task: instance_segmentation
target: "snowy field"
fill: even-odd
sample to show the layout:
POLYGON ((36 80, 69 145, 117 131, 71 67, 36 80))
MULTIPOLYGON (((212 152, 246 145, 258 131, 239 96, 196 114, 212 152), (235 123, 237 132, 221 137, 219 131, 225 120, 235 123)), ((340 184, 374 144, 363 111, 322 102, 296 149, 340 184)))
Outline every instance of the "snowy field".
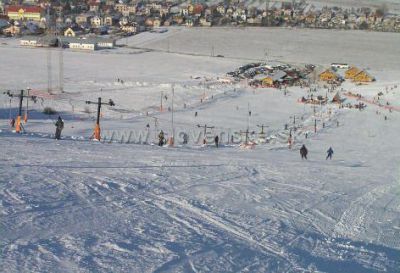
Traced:
MULTIPOLYGON (((48 80, 47 62, 48 50, 19 47, 17 40, 2 39, 0 45, 0 80, 2 89, 15 91, 29 87, 40 97, 37 103, 29 102, 30 111, 24 134, 18 135, 9 130, 8 119, 16 114, 18 102, 0 94, 0 267, 2 272, 344 272, 400 272, 400 146, 397 141, 400 128, 400 36, 392 33, 280 29, 238 29, 222 28, 200 29, 172 28, 164 34, 146 33, 120 40, 118 44, 129 45, 113 50, 88 53, 67 50, 63 52, 65 93, 57 93, 59 51, 51 50, 53 96, 46 95, 48 80), (361 93, 368 107, 364 110, 341 108, 334 104, 312 107, 298 103, 298 99, 308 94, 306 88, 290 87, 286 96, 278 89, 247 88, 245 82, 229 83, 226 73, 246 63, 265 60, 265 50, 269 59, 299 65, 311 62, 321 69, 333 62, 345 62, 366 69, 378 79, 375 83, 359 86, 347 81, 338 89, 343 98, 345 92, 361 93), (174 148, 127 142, 119 138, 133 132, 148 133, 151 142, 155 142, 158 129, 171 134, 172 87, 174 90, 174 125, 177 143, 174 148), (105 138, 113 131, 117 136, 113 143, 90 141, 95 117, 95 105, 85 105, 86 100, 94 101, 100 96, 105 100, 114 99, 115 107, 103 106, 102 128, 105 138), (261 124, 268 125, 265 130, 270 143, 256 145, 253 149, 244 149, 221 133, 244 131, 247 127, 258 136, 261 124), (60 112, 66 122, 62 140, 54 141, 54 116, 45 116, 42 112, 46 105, 60 112), (221 134, 221 147, 217 149, 212 144, 200 145, 203 129, 196 125, 214 126, 210 135, 221 134), (299 149, 304 143, 309 150, 308 161, 300 160, 299 149), (182 145, 179 132, 189 132, 189 144, 182 145), (331 145, 335 152, 332 160, 325 160, 327 150, 331 145), (288 148, 289 129, 293 129, 293 149, 288 148), (391 113, 383 107, 387 103, 395 107, 391 113), (379 104, 370 103, 381 92, 379 104), (160 113, 160 100, 164 109, 160 113)), ((333 96, 322 83, 314 95, 333 96)), ((359 103, 355 98, 348 97, 346 103, 359 103)))

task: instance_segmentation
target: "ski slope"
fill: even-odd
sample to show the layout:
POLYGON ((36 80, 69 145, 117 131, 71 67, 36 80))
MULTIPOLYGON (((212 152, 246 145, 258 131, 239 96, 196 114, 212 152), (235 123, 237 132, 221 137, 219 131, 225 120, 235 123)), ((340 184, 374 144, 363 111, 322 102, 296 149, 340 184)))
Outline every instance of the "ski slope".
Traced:
MULTIPOLYGON (((2 272, 330 272, 400 272, 400 147, 397 142, 400 125, 400 112, 387 110, 376 104, 369 104, 365 110, 341 108, 334 104, 312 107, 298 103, 298 99, 307 94, 307 88, 290 87, 287 95, 276 89, 251 89, 240 83, 224 83, 225 73, 258 57, 257 50, 242 48, 239 55, 240 40, 247 36, 240 30, 219 29, 222 45, 227 31, 234 42, 223 50, 224 58, 196 56, 195 40, 216 35, 217 29, 203 36, 195 35, 200 30, 172 29, 168 35, 144 33, 129 39, 129 46, 112 51, 89 53, 64 51, 65 92, 30 104, 29 120, 25 127, 26 133, 17 136, 8 126, 9 99, 2 94, 0 108, 0 267, 2 272), (210 130, 211 138, 218 133, 250 130, 258 133, 260 124, 267 124, 266 133, 272 141, 246 150, 224 138, 218 150, 212 143, 202 145, 195 141, 204 124, 215 127, 210 130), (103 133, 116 132, 120 135, 113 142, 89 140, 94 125, 95 109, 86 109, 85 100, 96 100, 98 96, 115 100, 116 107, 104 107, 101 124, 103 133), (171 135, 172 113, 166 109, 172 106, 172 87, 174 87, 174 132, 190 132, 189 144, 183 146, 178 135, 175 147, 159 147, 153 144, 160 129, 171 135), (42 112, 44 106, 50 106, 61 112, 65 122, 62 141, 54 141, 54 116, 45 116, 42 112), (147 130, 150 136, 150 144, 129 143, 119 138, 127 133, 147 130), (181 43, 178 52, 164 52, 160 47, 170 38, 170 45, 181 43), (288 149, 289 130, 285 130, 285 125, 298 127, 293 133, 293 149, 288 149), (309 151, 308 160, 300 160, 299 149, 304 143, 309 151), (327 148, 334 148, 333 160, 325 160, 327 148), (161 92, 169 98, 163 100, 164 112, 159 111, 161 92), (313 126, 316 119, 318 124, 316 134, 313 126)), ((372 100, 382 90, 380 103, 400 106, 400 63, 394 43, 399 39, 397 35, 387 35, 387 52, 353 55, 353 48, 340 50, 355 65, 368 65, 369 71, 379 80, 368 85, 358 86, 346 81, 339 89, 340 93, 362 93, 366 100, 372 100)), ((27 86, 42 92, 47 86, 46 50, 21 48, 8 39, 1 47, 0 77, 3 89, 18 90, 27 86), (21 66, 20 60, 30 57, 30 63, 21 66)), ((293 64, 312 63, 321 66, 337 61, 340 51, 335 51, 335 43, 327 44, 334 56, 322 56, 318 45, 310 43, 311 48, 298 57, 282 49, 282 60, 293 64)), ((371 36, 371 45, 382 43, 373 33, 354 32, 343 36, 350 45, 371 36)), ((303 33, 282 28, 280 37, 291 36, 301 40, 303 33)), ((260 50, 265 46, 262 29, 252 45, 260 50)), ((333 97, 321 83, 316 94, 333 97)), ((309 33, 315 41, 329 33, 317 31, 309 33)), ((54 51, 54 87, 57 79, 57 55, 54 51)), ((17 102, 12 100, 11 114, 15 114, 17 102)), ((357 103, 357 99, 349 97, 346 102, 357 103)))

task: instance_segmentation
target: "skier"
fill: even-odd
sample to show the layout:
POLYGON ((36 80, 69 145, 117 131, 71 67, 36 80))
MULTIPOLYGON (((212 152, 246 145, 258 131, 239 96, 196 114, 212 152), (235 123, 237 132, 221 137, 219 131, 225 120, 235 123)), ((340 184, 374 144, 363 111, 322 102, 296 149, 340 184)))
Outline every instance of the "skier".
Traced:
POLYGON ((59 115, 57 122, 55 124, 56 128, 55 139, 60 140, 61 136, 61 131, 62 131, 64 127, 64 123, 60 116, 59 115))
POLYGON ((184 145, 188 144, 189 137, 187 133, 184 133, 183 136, 183 144, 186 144, 184 145))
POLYGON ((159 144, 157 145, 162 146, 164 145, 164 132, 161 130, 158 137, 159 137, 159 144))
POLYGON ((214 139, 216 147, 218 148, 219 146, 219 138, 217 134, 214 139))
POLYGON ((331 147, 327 150, 327 154, 326 161, 329 157, 329 159, 332 159, 332 156, 334 152, 333 151, 332 147, 331 147))
POLYGON ((10 125, 13 129, 15 126, 15 120, 13 117, 10 121, 10 125))
POLYGON ((301 158, 304 159, 304 158, 307 159, 308 150, 307 149, 304 144, 303 144, 300 150, 301 158))

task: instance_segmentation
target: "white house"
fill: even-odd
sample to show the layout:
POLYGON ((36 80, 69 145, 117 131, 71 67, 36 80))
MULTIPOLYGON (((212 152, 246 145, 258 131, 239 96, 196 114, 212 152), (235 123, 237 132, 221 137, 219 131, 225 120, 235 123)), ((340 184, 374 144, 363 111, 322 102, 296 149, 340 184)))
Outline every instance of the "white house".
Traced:
POLYGON ((69 48, 73 49, 86 50, 95 50, 96 48, 96 44, 90 41, 86 41, 85 39, 80 39, 82 40, 77 40, 69 43, 69 48))
POLYGON ((36 46, 37 44, 37 38, 35 37, 31 37, 28 36, 24 37, 24 38, 20 40, 20 45, 25 46, 36 46))

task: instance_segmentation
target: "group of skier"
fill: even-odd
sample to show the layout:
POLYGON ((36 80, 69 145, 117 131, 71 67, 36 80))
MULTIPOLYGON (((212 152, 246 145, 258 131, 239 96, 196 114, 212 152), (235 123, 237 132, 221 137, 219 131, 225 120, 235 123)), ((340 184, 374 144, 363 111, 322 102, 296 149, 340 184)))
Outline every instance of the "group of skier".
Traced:
MULTIPOLYGON (((300 149, 300 154, 302 159, 306 159, 307 161, 307 158, 308 150, 304 144, 303 144, 301 148, 300 149)), ((326 160, 330 159, 331 161, 334 152, 332 148, 333 147, 329 147, 329 149, 327 151, 327 155, 326 160)))

